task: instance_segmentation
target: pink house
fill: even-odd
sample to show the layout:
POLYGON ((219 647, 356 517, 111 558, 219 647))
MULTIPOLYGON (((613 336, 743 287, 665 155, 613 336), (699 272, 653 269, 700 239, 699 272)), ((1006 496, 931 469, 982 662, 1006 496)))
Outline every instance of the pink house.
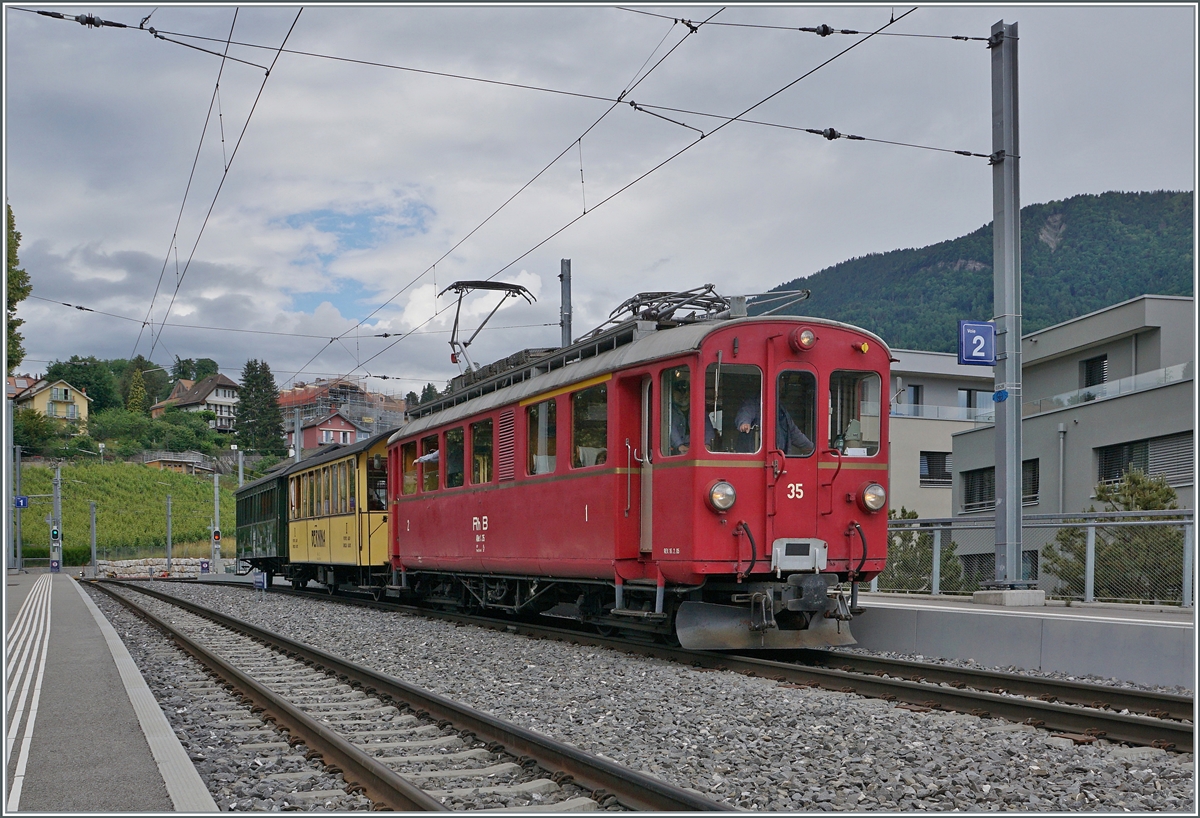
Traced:
MULTIPOLYGON (((304 451, 334 444, 350 444, 370 437, 370 432, 352 422, 336 410, 323 417, 314 419, 301 425, 301 444, 304 451)), ((287 431, 287 440, 289 447, 293 447, 293 432, 287 431)))

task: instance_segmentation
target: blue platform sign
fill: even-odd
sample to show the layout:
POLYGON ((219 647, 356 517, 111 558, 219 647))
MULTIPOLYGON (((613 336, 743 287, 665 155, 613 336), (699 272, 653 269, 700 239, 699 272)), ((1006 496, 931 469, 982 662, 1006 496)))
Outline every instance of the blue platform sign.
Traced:
POLYGON ((995 351, 995 327, 993 323, 986 322, 959 320, 959 329, 958 360, 959 364, 990 366, 994 366, 996 362, 995 351))
POLYGON ((210 569, 210 564, 208 560, 200 560, 200 573, 205 574, 209 573, 210 569))
POLYGON ((255 589, 262 590, 266 590, 266 572, 255 570, 253 573, 253 585, 255 589))
POLYGON ((50 573, 60 573, 60 560, 50 560, 50 573))
POLYGON ((27 496, 18 495, 14 497, 14 508, 23 509, 27 509, 29 506, 29 497, 27 496))

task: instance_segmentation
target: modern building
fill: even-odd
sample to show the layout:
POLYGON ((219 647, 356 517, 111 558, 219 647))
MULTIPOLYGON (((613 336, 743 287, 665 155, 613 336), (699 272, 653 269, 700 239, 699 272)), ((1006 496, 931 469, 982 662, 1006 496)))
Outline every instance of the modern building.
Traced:
POLYGON ((15 410, 31 408, 47 417, 70 421, 78 421, 81 426, 86 426, 91 399, 87 396, 85 391, 76 388, 63 380, 32 379, 27 376, 10 377, 7 378, 7 396, 13 400, 15 410))
POLYGON ((211 411, 216 415, 215 426, 218 432, 227 433, 234 431, 240 387, 236 382, 220 373, 195 382, 182 379, 177 381, 169 397, 151 408, 151 417, 159 417, 172 405, 183 411, 211 411))
POLYGON ((975 418, 981 412, 989 412, 994 381, 991 368, 958 364, 957 354, 893 349, 890 391, 889 507, 899 513, 902 508, 926 518, 950 517, 952 512, 952 434, 976 427, 975 418))
MULTIPOLYGON (((290 389, 281 390, 278 401, 282 411, 284 427, 290 444, 296 409, 301 411, 301 429, 306 429, 315 421, 328 418, 337 411, 357 429, 367 431, 369 436, 387 429, 397 428, 404 423, 405 402, 390 395, 367 391, 361 383, 345 379, 323 379, 310 383, 298 382, 290 389)), ((309 448, 307 436, 301 435, 304 448, 309 448)))
MULTIPOLYGON (((1152 476, 1161 475, 1176 490, 1181 508, 1195 508, 1193 441, 1195 417, 1194 389, 1195 311, 1192 297, 1144 295, 1022 337, 1022 494, 1026 513, 1067 513, 1083 511, 1095 505, 1095 485, 1119 481, 1128 469, 1137 468, 1152 476)), ((982 416, 980 426, 953 434, 953 504, 955 516, 993 513, 995 505, 994 414, 982 416)))

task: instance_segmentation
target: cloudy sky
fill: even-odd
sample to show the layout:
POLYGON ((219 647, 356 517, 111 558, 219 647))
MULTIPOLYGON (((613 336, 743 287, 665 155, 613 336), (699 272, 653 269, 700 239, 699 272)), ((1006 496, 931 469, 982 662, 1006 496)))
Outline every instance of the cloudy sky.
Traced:
MULTIPOLYGON (((435 295, 455 280, 492 278, 528 286, 537 303, 507 302, 470 349, 474 360, 488 362, 522 348, 558 344, 560 258, 572 258, 576 337, 604 321, 615 306, 636 292, 716 285, 723 294, 754 293, 853 257, 956 238, 992 219, 991 172, 985 160, 884 142, 990 153, 990 58, 983 39, 997 20, 1019 23, 1021 190, 1024 205, 1109 190, 1195 189, 1195 7, 972 6, 874 6, 388 7, 256 6, 70 6, 5 4, 4 188, 23 237, 20 256, 37 296, 21 304, 28 373, 71 355, 213 358, 235 379, 248 357, 266 359, 281 385, 333 374, 365 378, 370 389, 400 393, 456 375, 448 344, 454 302, 435 295), (94 15, 132 28, 92 27, 19 9, 94 15), (796 129, 829 127, 878 141, 831 141, 796 129), (823 25, 865 33, 822 36, 796 29, 823 25), (727 121, 770 96, 743 121, 727 121)), ((462 308, 468 329, 495 304, 495 297, 475 296, 462 308)))

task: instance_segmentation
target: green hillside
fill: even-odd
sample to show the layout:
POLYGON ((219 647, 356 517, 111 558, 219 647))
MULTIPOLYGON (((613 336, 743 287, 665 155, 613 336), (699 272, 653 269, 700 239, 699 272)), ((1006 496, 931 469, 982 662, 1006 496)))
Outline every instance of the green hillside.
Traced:
MULTIPOLYGON (((190 542, 209 542, 208 528, 213 511, 212 478, 156 470, 140 464, 116 463, 65 464, 62 468, 62 498, 64 562, 77 565, 71 558, 78 548, 90 552, 90 500, 97 503, 97 553, 102 559, 107 548, 110 557, 131 557, 134 550, 166 549, 166 495, 172 495, 172 542, 175 547, 190 542)), ((49 527, 45 521, 52 508, 51 497, 33 497, 52 493, 53 468, 25 465, 22 469, 22 494, 30 496, 30 508, 22 512, 22 538, 25 556, 45 556, 49 541, 49 527)), ((230 557, 234 552, 235 507, 233 494, 237 477, 222 477, 220 495, 223 556, 230 557)))
MULTIPOLYGON (((1160 191, 1143 193, 1112 192, 1026 206, 1021 211, 1023 332, 1031 332, 1143 294, 1193 295, 1193 192, 1160 191)), ((967 236, 921 248, 898 250, 849 260, 806 277, 787 282, 774 289, 810 289, 813 297, 784 312, 836 319, 876 332, 892 347, 949 352, 955 351, 958 319, 989 320, 993 315, 992 226, 990 222, 967 236)))

